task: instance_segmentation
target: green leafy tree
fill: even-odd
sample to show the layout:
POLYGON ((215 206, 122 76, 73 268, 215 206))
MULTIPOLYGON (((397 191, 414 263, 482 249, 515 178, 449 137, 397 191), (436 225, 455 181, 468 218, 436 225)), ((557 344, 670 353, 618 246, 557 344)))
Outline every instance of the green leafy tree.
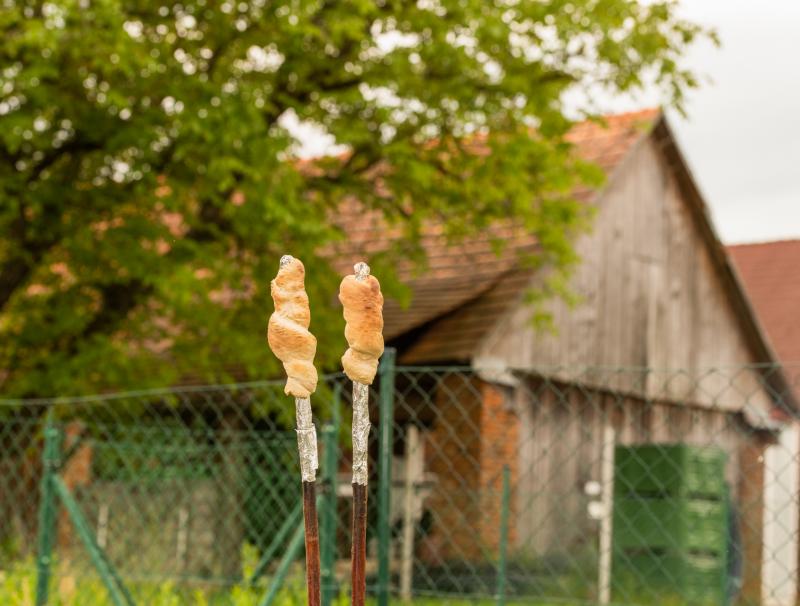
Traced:
POLYGON ((418 259, 417 235, 426 220, 442 221, 449 236, 459 238, 513 215, 541 238, 541 261, 561 271, 575 260, 570 236, 585 223, 584 213, 568 192, 594 173, 573 159, 563 137, 571 124, 564 111, 565 92, 604 89, 613 94, 637 89, 649 80, 665 92, 665 103, 679 105, 695 77, 679 65, 682 53, 704 30, 679 18, 671 0, 351 1, 188 0, 172 4, 145 0, 64 0, 28 2, 6 0, 0 4, 0 348, 0 392, 9 395, 60 394, 179 381, 189 376, 208 381, 226 379, 233 368, 259 378, 278 369, 263 339, 270 306, 267 284, 282 253, 289 252, 305 260, 322 365, 331 365, 344 347, 333 296, 338 280, 321 251, 346 238, 346 228, 331 220, 345 197, 354 196, 406 236, 374 261, 385 278, 399 250, 418 259), (321 128, 346 152, 310 165, 298 162, 289 117, 321 128), (464 152, 463 141, 486 132, 491 155, 464 152), (380 188, 374 176, 382 166, 380 188))

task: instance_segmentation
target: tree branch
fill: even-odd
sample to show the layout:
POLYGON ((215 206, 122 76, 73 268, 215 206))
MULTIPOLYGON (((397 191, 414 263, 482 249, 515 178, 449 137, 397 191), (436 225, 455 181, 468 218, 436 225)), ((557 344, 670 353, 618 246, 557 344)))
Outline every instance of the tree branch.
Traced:
POLYGON ((99 333, 110 333, 121 322, 128 317, 129 313, 146 297, 152 292, 152 287, 139 280, 133 280, 125 282, 116 282, 105 285, 99 290, 104 304, 99 311, 79 335, 73 338, 70 349, 74 349, 77 343, 99 333))

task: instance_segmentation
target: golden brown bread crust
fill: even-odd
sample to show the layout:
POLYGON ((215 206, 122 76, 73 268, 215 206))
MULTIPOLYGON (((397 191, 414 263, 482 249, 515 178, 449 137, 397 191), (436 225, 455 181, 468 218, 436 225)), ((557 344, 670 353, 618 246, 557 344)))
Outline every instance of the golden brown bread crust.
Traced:
POLYGON ((343 305, 346 324, 345 334, 349 347, 342 358, 342 362, 345 374, 353 381, 365 384, 371 384, 377 371, 378 361, 384 350, 382 307, 384 301, 378 280, 373 276, 369 275, 360 280, 353 274, 344 278, 341 284, 339 298, 343 305))
POLYGON ((304 265, 297 259, 293 259, 282 265, 276 277, 271 283, 271 292, 276 311, 270 316, 268 327, 268 342, 275 355, 282 361, 287 374, 285 393, 298 398, 307 398, 315 391, 317 382, 317 372, 313 364, 313 360, 316 350, 316 338, 307 330, 311 319, 308 298, 304 288, 304 265))

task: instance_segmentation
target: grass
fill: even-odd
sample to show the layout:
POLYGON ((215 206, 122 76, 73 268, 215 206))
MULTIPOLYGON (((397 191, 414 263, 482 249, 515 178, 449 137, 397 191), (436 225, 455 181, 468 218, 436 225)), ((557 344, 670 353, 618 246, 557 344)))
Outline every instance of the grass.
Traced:
MULTIPOLYGON (((189 588, 171 581, 148 583, 136 583, 127 585, 138 605, 157 606, 257 606, 265 592, 265 586, 251 587, 236 585, 226 589, 201 587, 189 588)), ((55 579, 51 585, 49 606, 98 606, 111 603, 105 587, 97 577, 64 577, 55 579)), ((19 565, 0 573, 0 603, 4 606, 35 606, 36 569, 31 565, 19 565)), ((305 588, 301 585, 302 579, 298 574, 295 578, 289 579, 278 595, 275 605, 284 606, 305 604, 305 588)), ((338 600, 334 606, 344 606, 349 600, 338 600)))
MULTIPOLYGON (((138 583, 129 587, 138 605, 155 606, 257 606, 265 593, 265 586, 253 588, 239 585, 224 589, 190 588, 168 581, 159 583, 138 583)), ((99 579, 91 577, 63 577, 54 581, 48 606, 96 606, 111 604, 105 588, 99 579)), ((36 569, 29 563, 18 565, 0 573, 0 604, 10 606, 35 606, 36 569)), ((297 574, 289 579, 278 595, 275 606, 302 606, 306 601, 302 574, 297 574)), ((433 597, 420 597, 413 600, 413 606, 495 606, 495 600, 433 597)), ((506 606, 585 606, 586 602, 552 600, 548 601, 525 601, 509 600, 506 606)), ((654 603, 651 599, 637 603, 655 606, 680 606, 683 602, 676 600, 665 600, 654 603)), ((335 600, 333 606, 349 606, 349 596, 343 592, 335 600)), ((393 606, 400 606, 402 602, 393 600, 393 606)), ((368 600, 369 606, 374 606, 374 600, 368 600)))
MULTIPOLYGON (((263 578, 257 587, 251 587, 244 584, 228 586, 212 585, 207 581, 181 582, 171 581, 125 582, 138 606, 258 606, 266 591, 267 583, 263 578)), ((105 587, 95 574, 60 574, 58 564, 53 564, 49 606, 103 606, 112 604, 105 587)), ((0 572, 0 606, 35 606, 36 568, 33 560, 22 560, 0 572)), ((302 567, 298 565, 279 592, 274 606, 302 606, 307 602, 302 567)), ((495 606, 495 599, 454 596, 449 597, 441 595, 419 595, 413 599, 413 606, 495 606)), ((507 600, 506 606, 585 606, 591 602, 573 599, 535 598, 523 599, 514 597, 507 600)), ((655 601, 652 594, 617 606, 647 605, 652 606, 683 606, 683 600, 664 598, 655 601)), ((242 578, 250 578, 255 568, 257 554, 254 549, 246 549, 242 555, 242 578)), ((342 591, 331 606, 349 606, 350 600, 346 591, 342 591)), ((402 606, 402 602, 392 599, 392 606, 402 606)), ((375 600, 368 599, 368 606, 375 606, 375 600)))

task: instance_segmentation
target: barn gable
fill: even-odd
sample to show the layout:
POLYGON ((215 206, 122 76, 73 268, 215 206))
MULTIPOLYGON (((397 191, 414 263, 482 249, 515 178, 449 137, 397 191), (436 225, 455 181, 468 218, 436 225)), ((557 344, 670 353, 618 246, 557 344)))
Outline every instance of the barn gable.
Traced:
POLYGON ((535 329, 530 322, 531 308, 523 301, 527 288, 543 278, 515 264, 516 252, 537 246, 532 237, 509 236, 510 252, 503 259, 492 255, 488 241, 474 241, 452 250, 432 236, 425 244, 433 260, 431 274, 408 281, 415 295, 408 311, 387 301, 387 338, 398 348, 401 364, 424 364, 450 362, 469 363, 475 366, 546 370, 549 377, 571 381, 578 380, 564 369, 581 373, 580 381, 655 399, 699 403, 745 411, 757 425, 770 424, 770 391, 789 404, 787 383, 780 372, 752 368, 705 378, 700 390, 693 377, 710 368, 737 368, 776 360, 709 219, 705 205, 663 115, 655 110, 610 117, 606 128, 590 123, 579 125, 571 136, 579 154, 602 165, 609 178, 606 187, 599 193, 583 192, 584 200, 599 207, 592 232, 581 237, 576 244, 581 259, 571 283, 582 302, 572 308, 560 299, 549 302, 557 333, 551 334, 535 329), (588 368, 650 369, 616 375, 600 371, 603 381, 583 371, 588 368), (683 379, 664 380, 657 370, 681 370, 683 379), (713 401, 703 393, 716 393, 713 401))
MULTIPOLYGON (((695 379, 710 368, 739 368, 749 365, 772 362, 774 358, 706 215, 706 210, 662 116, 649 134, 642 137, 618 166, 597 201, 598 211, 592 232, 580 238, 576 245, 582 260, 571 283, 582 302, 573 307, 560 300, 549 303, 557 333, 546 334, 531 327, 529 307, 518 297, 514 306, 499 318, 477 346, 470 361, 477 367, 486 364, 525 369, 538 368, 555 378, 573 381, 574 368, 651 368, 650 372, 603 373, 603 379, 582 373, 581 380, 653 399, 687 402, 744 411, 758 424, 766 424, 771 406, 760 370, 753 369, 704 377, 702 387, 695 379), (668 380, 659 370, 683 370, 682 378, 668 380)), ((776 375, 770 379, 780 384, 781 378, 776 375)))
MULTIPOLYGON (((421 277, 404 276, 414 296, 410 308, 404 309, 388 299, 385 311, 386 324, 385 335, 398 347, 400 362, 408 364, 454 362, 469 362, 487 332, 520 298, 530 282, 531 271, 518 266, 518 253, 535 252, 538 243, 531 234, 496 225, 490 234, 483 233, 457 246, 448 245, 435 226, 429 226, 423 237, 423 245, 429 258, 430 270, 421 277), (490 241, 492 237, 502 237, 506 242, 505 252, 499 256, 494 253, 490 241)), ((600 166, 607 175, 611 176, 659 115, 658 109, 608 116, 603 125, 587 122, 576 125, 568 136, 577 155, 600 166)), ((377 234, 385 237, 386 229, 380 225, 368 225, 363 231, 365 238, 354 238, 366 250, 377 234)), ((575 196, 589 204, 595 198, 595 191, 581 190, 575 196)))

